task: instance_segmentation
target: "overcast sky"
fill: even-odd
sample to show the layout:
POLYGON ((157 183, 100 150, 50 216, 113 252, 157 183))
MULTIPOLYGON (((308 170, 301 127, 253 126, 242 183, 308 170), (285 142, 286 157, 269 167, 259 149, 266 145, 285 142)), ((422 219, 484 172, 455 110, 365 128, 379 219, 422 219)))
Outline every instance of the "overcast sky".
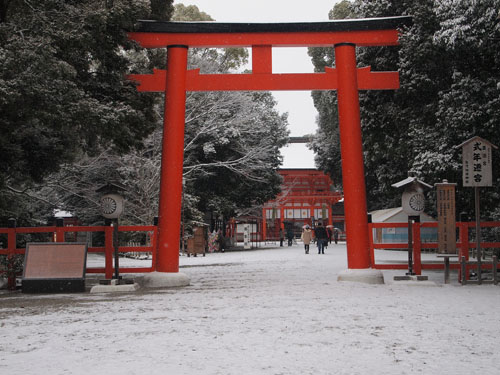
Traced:
MULTIPOLYGON (((253 0, 249 1, 235 0, 185 0, 174 2, 189 5, 195 5, 218 22, 299 22, 328 21, 328 13, 333 7, 337 0, 312 0, 307 2, 284 0, 253 0)), ((283 112, 288 112, 291 136, 299 136, 314 133, 317 127, 315 121, 317 112, 313 105, 310 91, 276 91, 272 93, 278 101, 278 111, 283 112)), ((273 73, 313 73, 313 66, 305 48, 273 48, 273 73)), ((314 168, 314 154, 302 144, 294 144, 282 149, 284 160, 283 168, 314 168)))

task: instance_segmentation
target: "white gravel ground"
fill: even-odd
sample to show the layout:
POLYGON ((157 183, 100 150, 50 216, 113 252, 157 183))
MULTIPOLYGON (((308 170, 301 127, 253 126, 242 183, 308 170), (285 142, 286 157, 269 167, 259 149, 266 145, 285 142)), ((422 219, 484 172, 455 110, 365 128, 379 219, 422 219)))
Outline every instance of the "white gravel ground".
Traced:
MULTIPOLYGON (((205 257, 180 257, 181 271, 191 276, 191 287, 157 291, 141 291, 131 294, 24 295, 4 291, 0 293, 0 374, 198 374, 451 374, 495 374, 500 372, 500 286, 459 286, 453 273, 453 284, 442 285, 442 272, 427 273, 433 282, 407 285, 392 282, 392 276, 404 271, 384 272, 386 285, 371 285, 337 281, 337 274, 346 268, 346 250, 344 245, 329 246, 325 255, 304 254, 301 244, 291 247, 210 254, 205 257)), ((377 258, 406 259, 406 253, 378 251, 377 258)))

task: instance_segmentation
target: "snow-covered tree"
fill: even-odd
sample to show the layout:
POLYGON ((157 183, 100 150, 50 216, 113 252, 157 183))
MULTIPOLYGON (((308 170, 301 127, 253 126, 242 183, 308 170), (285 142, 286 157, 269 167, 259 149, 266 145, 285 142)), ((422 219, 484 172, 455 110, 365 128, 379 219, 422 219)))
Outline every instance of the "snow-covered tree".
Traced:
POLYGON ((157 15, 167 10, 172 0, 152 1, 156 4, 151 8, 149 0, 125 0, 103 1, 88 0, 74 1, 56 0, 16 1, 2 0, 0 4, 0 135, 0 152, 2 159, 0 166, 0 221, 10 217, 21 217, 32 204, 26 200, 33 183, 40 183, 49 174, 57 171, 62 163, 71 163, 83 154, 96 155, 103 148, 109 147, 116 152, 124 152, 141 145, 141 140, 154 129, 155 121, 152 109, 155 97, 138 94, 133 84, 123 78, 130 64, 124 51, 134 47, 127 38, 125 30, 132 29, 137 19, 148 18, 152 11, 157 15))
MULTIPOLYGON (((461 185, 461 150, 453 147, 475 135, 481 136, 496 145, 500 145, 500 134, 497 127, 500 122, 500 71, 498 67, 500 63, 500 30, 499 19, 500 0, 473 1, 469 0, 458 1, 436 2, 436 12, 441 28, 434 34, 434 42, 437 47, 444 49, 448 52, 449 68, 449 86, 439 93, 436 128, 439 129, 439 137, 443 142, 434 141, 433 150, 439 150, 439 154, 420 159, 419 162, 426 165, 442 158, 450 160, 449 175, 453 175, 453 181, 459 182, 459 190, 461 185)), ((482 189, 482 204, 484 216, 500 218, 500 196, 499 192, 500 178, 500 163, 493 163, 494 189, 482 189)), ((462 210, 470 214, 474 212, 472 188, 462 188, 459 195, 462 210)), ((500 155, 494 151, 493 158, 498 160, 500 155)))
MULTIPOLYGON (((413 25, 401 31, 400 47, 376 47, 358 48, 358 66, 370 65, 375 70, 399 70, 401 87, 394 91, 368 91, 360 93, 361 117, 369 209, 398 205, 399 195, 390 185, 405 177, 408 170, 415 170, 426 182, 433 183, 446 179, 458 183, 457 212, 473 212, 471 189, 461 189, 461 151, 456 146, 474 135, 478 135, 496 144, 500 142, 499 133, 494 130, 500 113, 498 105, 499 51, 498 0, 483 1, 461 0, 433 2, 429 1, 356 0, 349 4, 351 12, 348 16, 356 18, 407 15, 413 16, 413 25)), ((332 93, 314 93, 315 104, 319 112, 319 133, 312 147, 322 152, 316 157, 320 167, 337 176, 340 172, 340 156, 337 131, 338 127, 336 95, 332 93)), ((311 53, 317 69, 334 63, 333 50, 311 53)), ((495 189, 487 189, 485 212, 492 213, 500 201, 495 189)), ((493 175, 499 178, 499 166, 495 163, 493 175)), ((336 16, 335 7, 330 16, 336 16)), ((428 208, 434 208, 431 200, 428 208)))
MULTIPOLYGON (((288 135, 286 115, 280 115, 275 108, 276 103, 270 93, 231 92, 189 92, 186 101, 186 127, 184 147, 184 211, 187 221, 201 221, 203 212, 210 211, 226 217, 233 215, 237 210, 267 201, 279 192, 280 178, 276 171, 281 163, 280 147, 286 143, 288 135)), ((145 139, 143 147, 120 156, 109 149, 103 149, 97 157, 83 156, 79 164, 67 164, 59 174, 51 176, 52 183, 46 183, 44 193, 52 198, 53 203, 75 213, 87 223, 94 223, 99 220, 98 197, 94 188, 109 180, 119 182, 127 187, 127 191, 123 192, 127 202, 123 221, 138 224, 150 224, 157 213, 159 191, 162 125, 160 120, 153 133, 145 139)), ((189 54, 189 66, 199 68, 204 73, 226 73, 241 66, 249 54, 243 49, 218 50, 212 49, 192 49, 189 54)), ((158 101, 155 107, 157 117, 162 118, 162 102, 158 101)), ((137 60, 150 59, 151 55, 136 55, 137 60)), ((188 14, 195 15, 200 11, 190 6, 188 14)), ((175 9, 187 10, 179 5, 175 9)), ((149 65, 152 61, 147 61, 141 65, 149 65)), ((159 55, 152 55, 153 60, 159 55)))

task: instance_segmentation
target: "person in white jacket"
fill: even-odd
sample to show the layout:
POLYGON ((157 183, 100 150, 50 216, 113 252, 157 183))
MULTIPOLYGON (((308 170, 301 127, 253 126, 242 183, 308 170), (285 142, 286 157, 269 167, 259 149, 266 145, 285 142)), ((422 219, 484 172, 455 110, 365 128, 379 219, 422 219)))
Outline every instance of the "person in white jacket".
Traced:
POLYGON ((305 252, 307 255, 309 252, 309 247, 310 243, 312 240, 312 232, 309 226, 307 224, 306 226, 303 230, 301 236, 301 238, 304 244, 305 252))

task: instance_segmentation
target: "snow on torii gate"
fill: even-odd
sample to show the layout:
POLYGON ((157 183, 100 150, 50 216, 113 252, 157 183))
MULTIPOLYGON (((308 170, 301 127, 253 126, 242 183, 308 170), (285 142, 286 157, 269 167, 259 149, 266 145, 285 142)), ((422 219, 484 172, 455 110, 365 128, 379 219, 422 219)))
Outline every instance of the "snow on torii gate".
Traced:
POLYGON ((139 83, 138 91, 165 92, 164 127, 163 131, 158 230, 158 248, 155 267, 156 271, 170 273, 179 273, 179 250, 186 91, 303 90, 337 90, 343 179, 348 260, 348 268, 362 270, 371 268, 369 252, 366 195, 358 90, 399 89, 399 77, 397 72, 371 72, 370 67, 357 68, 355 46, 382 46, 398 44, 398 28, 411 23, 411 17, 389 17, 382 18, 306 23, 236 23, 140 21, 137 32, 130 32, 128 37, 146 48, 167 48, 167 70, 154 70, 153 75, 132 75, 128 77, 139 83), (200 74, 199 69, 187 70, 187 50, 193 47, 208 47, 215 48, 252 47, 252 74, 200 74), (322 73, 272 74, 272 47, 331 47, 335 49, 335 68, 328 68, 322 73))

